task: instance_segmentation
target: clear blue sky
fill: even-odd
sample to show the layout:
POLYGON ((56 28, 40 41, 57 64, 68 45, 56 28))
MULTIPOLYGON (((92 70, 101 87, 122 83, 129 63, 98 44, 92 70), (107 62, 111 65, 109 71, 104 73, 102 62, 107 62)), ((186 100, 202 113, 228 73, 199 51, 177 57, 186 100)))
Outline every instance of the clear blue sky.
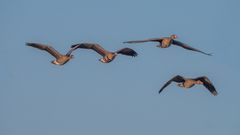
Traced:
POLYGON ((61 0, 0 0, 0 7, 0 121, 0 135, 149 135, 240 135, 240 92, 239 88, 240 50, 239 44, 240 16, 240 2, 236 0, 140 0, 121 0, 117 1, 109 0, 61 0), (66 52, 71 44, 83 42, 92 42, 99 43, 107 49, 113 51, 125 47, 130 47, 138 52, 139 56, 135 58, 120 56, 108 64, 103 64, 98 61, 99 55, 92 51, 84 50, 78 50, 74 52, 75 58, 64 66, 56 66, 49 63, 54 58, 39 50, 25 46, 25 42, 37 42, 51 45, 62 53, 66 52), (209 77, 219 92, 218 96, 214 97, 200 85, 188 90, 184 90, 173 84, 159 95, 158 90, 168 79, 177 74, 189 77, 195 77, 205 75, 209 77), (174 46, 167 49, 156 48, 154 43, 149 43, 138 45, 122 44, 122 41, 167 36, 174 33, 178 35, 179 40, 206 52, 211 52, 215 55, 211 57, 202 54, 189 51, 174 46))

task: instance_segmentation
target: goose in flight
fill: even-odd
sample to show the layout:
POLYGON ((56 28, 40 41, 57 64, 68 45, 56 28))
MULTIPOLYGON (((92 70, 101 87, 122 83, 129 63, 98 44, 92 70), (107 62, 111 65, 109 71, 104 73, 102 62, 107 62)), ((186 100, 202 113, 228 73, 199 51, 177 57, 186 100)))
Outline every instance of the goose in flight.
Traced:
POLYGON ((56 58, 55 60, 51 61, 52 64, 59 65, 63 65, 69 61, 69 60, 73 58, 73 55, 70 54, 75 50, 75 48, 71 48, 67 53, 67 54, 64 55, 60 53, 52 47, 47 45, 36 43, 26 43, 27 46, 29 46, 42 50, 46 51, 52 55, 52 56, 56 58))
POLYGON ((189 50, 198 52, 202 53, 206 55, 212 55, 208 53, 206 53, 204 52, 194 48, 186 44, 176 40, 174 40, 178 37, 174 34, 169 37, 155 38, 154 38, 142 40, 128 41, 122 43, 136 43, 151 42, 159 42, 160 44, 156 46, 162 48, 167 48, 171 46, 171 45, 175 45, 183 48, 189 50))
POLYGON ((118 54, 121 54, 134 57, 138 55, 135 51, 129 48, 125 48, 118 50, 114 52, 110 52, 106 50, 98 44, 92 43, 79 43, 81 44, 76 44, 71 46, 74 50, 78 48, 87 49, 91 49, 95 51, 103 57, 100 59, 99 60, 103 63, 108 63, 112 61, 118 54))
POLYGON ((204 85, 215 97, 218 94, 215 88, 209 79, 205 76, 203 76, 195 78, 185 78, 179 75, 178 75, 174 77, 164 84, 162 88, 159 91, 160 94, 166 86, 167 87, 171 82, 175 82, 179 84, 177 85, 180 87, 186 88, 190 88, 194 86, 195 84, 204 85))

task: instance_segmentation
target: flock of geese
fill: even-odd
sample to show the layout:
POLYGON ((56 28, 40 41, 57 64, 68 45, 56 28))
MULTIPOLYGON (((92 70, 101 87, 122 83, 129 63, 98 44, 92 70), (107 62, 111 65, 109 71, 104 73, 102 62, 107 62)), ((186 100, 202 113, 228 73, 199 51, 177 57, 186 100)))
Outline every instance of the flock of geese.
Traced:
MULTIPOLYGON (((91 49, 95 51, 103 57, 98 60, 104 63, 108 63, 115 59, 115 57, 119 54, 130 56, 134 57, 138 55, 137 52, 130 48, 123 48, 113 52, 105 50, 101 45, 94 43, 85 43, 75 44, 70 47, 70 49, 65 55, 60 53, 51 46, 37 43, 26 43, 27 46, 29 46, 42 50, 46 51, 51 54, 56 59, 52 61, 52 64, 59 65, 63 65, 73 58, 72 52, 76 50, 77 49, 91 49)), ((218 94, 215 88, 210 80, 205 76, 203 76, 195 78, 185 78, 179 75, 177 75, 165 83, 159 91, 160 94, 166 86, 167 87, 171 82, 175 82, 179 84, 177 86, 185 88, 190 88, 194 86, 196 84, 205 86, 212 94, 212 95, 216 96, 218 94)), ((128 44, 137 43, 152 42, 156 42, 160 43, 156 46, 162 48, 167 48, 173 45, 181 47, 185 49, 201 53, 207 55, 211 56, 211 54, 210 53, 206 53, 202 51, 192 47, 186 44, 176 40, 177 36, 174 34, 168 37, 157 38, 153 38, 141 40, 137 40, 122 42, 125 43, 130 43, 128 44)))

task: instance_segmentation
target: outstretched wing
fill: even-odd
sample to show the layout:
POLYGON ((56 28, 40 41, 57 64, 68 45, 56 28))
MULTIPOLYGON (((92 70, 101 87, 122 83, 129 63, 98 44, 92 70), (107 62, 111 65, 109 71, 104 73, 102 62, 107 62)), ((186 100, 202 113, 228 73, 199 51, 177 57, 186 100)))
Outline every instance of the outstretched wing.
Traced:
POLYGON ((104 56, 108 53, 110 52, 107 51, 102 47, 98 44, 90 43, 79 43, 81 44, 76 44, 71 46, 71 48, 75 48, 73 50, 77 49, 78 48, 87 49, 91 49, 95 51, 101 55, 104 56))
POLYGON ((201 76, 203 77, 199 77, 193 80, 199 80, 204 83, 202 84, 215 96, 218 94, 215 88, 212 83, 206 76, 201 76))
POLYGON ((173 40, 172 44, 182 47, 189 50, 199 52, 204 54, 207 55, 211 56, 213 54, 202 52, 204 51, 201 51, 190 46, 186 44, 176 40, 173 40))
POLYGON ((26 43, 27 46, 29 46, 40 49, 40 50, 44 50, 51 54, 53 56, 57 59, 63 55, 61 54, 56 50, 52 47, 47 45, 36 43, 26 43))
POLYGON ((139 40, 127 41, 122 43, 137 43, 150 42, 160 42, 164 39, 162 38, 153 38, 149 39, 139 40))
POLYGON ((172 81, 179 83, 186 81, 185 80, 182 76, 178 75, 174 77, 164 84, 163 86, 159 91, 159 95, 161 93, 163 89, 169 85, 172 81))
POLYGON ((116 51, 116 53, 125 55, 132 56, 134 57, 138 55, 137 52, 136 53, 133 49, 129 48, 122 48, 124 49, 119 49, 121 50, 116 51))

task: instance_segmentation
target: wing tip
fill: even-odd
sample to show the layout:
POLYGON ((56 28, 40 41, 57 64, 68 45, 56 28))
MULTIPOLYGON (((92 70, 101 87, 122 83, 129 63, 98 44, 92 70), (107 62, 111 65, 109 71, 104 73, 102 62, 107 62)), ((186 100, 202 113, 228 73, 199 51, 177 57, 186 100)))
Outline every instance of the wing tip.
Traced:
POLYGON ((26 41, 25 45, 29 46, 33 45, 33 43, 27 42, 26 41))
POLYGON ((216 91, 214 91, 212 92, 213 96, 217 96, 218 94, 218 92, 216 91))
POLYGON ((125 41, 122 43, 134 43, 136 41, 125 41))
POLYGON ((158 94, 160 94, 162 90, 160 90, 159 89, 158 94))
POLYGON ((209 56, 213 56, 213 53, 204 53, 204 54, 209 56))
POLYGON ((126 43, 131 44, 133 43, 137 43, 146 42, 144 41, 126 41, 122 43, 126 43))
POLYGON ((71 48, 75 48, 74 47, 82 45, 84 43, 79 43, 71 45, 71 48))
POLYGON ((123 49, 116 51, 116 53, 130 56, 135 57, 139 54, 138 53, 132 49, 130 48, 123 48, 123 49))
POLYGON ((133 52, 132 57, 134 57, 138 56, 138 53, 134 51, 133 52))
POLYGON ((26 42, 25 45, 27 46, 36 47, 36 43, 26 42))
POLYGON ((79 44, 75 44, 70 46, 72 47, 70 48, 73 48, 77 46, 79 44))

